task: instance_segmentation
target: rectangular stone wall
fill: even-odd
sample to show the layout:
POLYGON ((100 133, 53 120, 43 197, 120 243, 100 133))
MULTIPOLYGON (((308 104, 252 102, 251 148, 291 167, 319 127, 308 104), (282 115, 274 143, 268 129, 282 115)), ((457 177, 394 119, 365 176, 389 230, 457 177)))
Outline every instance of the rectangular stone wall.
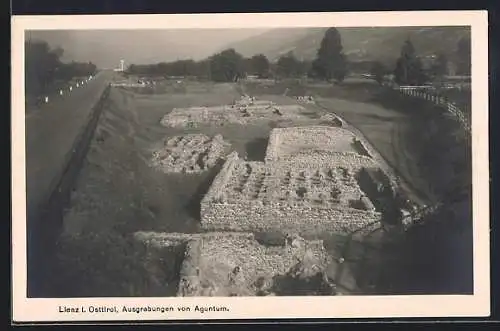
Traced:
POLYGON ((196 293, 200 286, 200 278, 199 271, 201 252, 201 240, 191 240, 184 244, 184 259, 181 268, 179 278, 180 279, 178 289, 177 296, 190 296, 196 293))
POLYGON ((274 162, 276 166, 281 168, 290 167, 301 168, 299 167, 310 168, 328 168, 330 169, 338 167, 343 167, 349 169, 351 169, 354 173, 366 167, 377 167, 376 163, 372 158, 354 153, 350 152, 344 152, 330 153, 326 152, 324 153, 314 153, 294 156, 289 158, 280 158, 274 162))
MULTIPOLYGON (((329 126, 311 126, 309 127, 283 128, 273 129, 271 133, 265 160, 272 161, 288 157, 290 147, 303 146, 304 144, 310 146, 316 146, 315 150, 321 150, 332 153, 340 152, 340 153, 356 151, 360 149, 352 146, 352 144, 356 138, 353 132, 345 129, 337 128, 333 128, 329 126)), ((362 154, 369 156, 367 152, 362 154)), ((293 154, 297 154, 294 150, 293 154)))
POLYGON ((223 190, 226 183, 231 176, 233 171, 239 162, 242 162, 237 153, 238 152, 233 152, 229 154, 221 170, 217 175, 214 180, 207 193, 204 197, 201 202, 203 207, 203 204, 211 201, 215 201, 219 199, 223 196, 223 190))
POLYGON ((371 155, 368 149, 362 141, 356 138, 354 138, 353 141, 353 145, 358 152, 362 155, 369 157, 371 157, 371 155))
MULTIPOLYGON (((256 201, 242 201, 238 203, 225 204, 213 203, 203 203, 201 207, 201 225, 204 230, 213 231, 249 231, 253 232, 266 231, 275 231, 297 233, 303 235, 319 235, 326 232, 342 234, 348 234, 358 231, 363 232, 363 228, 381 220, 381 213, 373 211, 363 211, 350 208, 316 208, 307 206, 272 203, 266 204, 256 201)), ((370 226, 368 230, 373 230, 370 226)))
POLYGON ((279 143, 280 139, 279 140, 280 136, 277 130, 272 130, 270 134, 266 151, 265 160, 265 162, 273 161, 277 156, 277 147, 279 143))

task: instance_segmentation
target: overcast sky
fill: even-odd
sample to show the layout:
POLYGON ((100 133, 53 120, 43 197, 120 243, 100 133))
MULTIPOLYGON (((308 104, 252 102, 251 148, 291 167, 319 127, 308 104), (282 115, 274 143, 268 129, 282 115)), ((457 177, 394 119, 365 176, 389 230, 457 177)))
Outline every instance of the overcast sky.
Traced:
POLYGON ((270 29, 177 29, 175 30, 73 30, 33 31, 27 34, 27 39, 42 39, 46 41, 53 47, 61 46, 65 51, 64 60, 91 61, 102 67, 115 67, 121 57, 128 63, 153 63, 163 61, 171 61, 181 58, 187 58, 200 59, 210 55, 214 52, 219 50, 227 44, 266 32, 270 29))

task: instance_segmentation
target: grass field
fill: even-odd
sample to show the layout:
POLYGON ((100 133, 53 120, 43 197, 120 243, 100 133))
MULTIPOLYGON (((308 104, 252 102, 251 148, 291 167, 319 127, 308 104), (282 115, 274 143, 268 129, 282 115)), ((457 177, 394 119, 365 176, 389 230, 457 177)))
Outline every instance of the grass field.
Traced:
MULTIPOLYGON (((179 252, 145 247, 131 238, 135 231, 181 232, 190 233, 199 231, 199 202, 206 191, 218 169, 199 175, 166 175, 147 166, 153 145, 168 136, 186 133, 222 134, 239 154, 255 160, 263 160, 270 128, 281 124, 258 125, 210 127, 202 126, 195 129, 174 129, 161 126, 160 119, 174 107, 212 106, 230 103, 243 92, 280 103, 295 103, 288 95, 315 95, 321 107, 304 105, 308 111, 332 111, 342 116, 361 131, 388 162, 407 178, 424 199, 429 199, 428 171, 417 161, 428 148, 410 146, 416 142, 425 145, 421 137, 426 119, 416 122, 418 105, 402 112, 399 105, 382 105, 384 98, 379 99, 380 88, 373 83, 338 86, 316 85, 309 88, 283 85, 267 87, 247 85, 200 83, 195 82, 176 89, 136 89, 132 91, 119 88, 112 89, 73 194, 71 205, 66 214, 52 281, 53 288, 58 290, 51 295, 63 297, 98 296, 175 296, 177 283, 176 272, 180 262, 179 252)), ((380 258, 370 257, 368 271, 366 264, 356 264, 356 260, 366 259, 367 250, 354 249, 350 270, 359 277, 364 274, 377 275, 383 263, 373 264, 380 258)), ((331 237, 329 245, 340 251, 345 249, 346 238, 331 237)))

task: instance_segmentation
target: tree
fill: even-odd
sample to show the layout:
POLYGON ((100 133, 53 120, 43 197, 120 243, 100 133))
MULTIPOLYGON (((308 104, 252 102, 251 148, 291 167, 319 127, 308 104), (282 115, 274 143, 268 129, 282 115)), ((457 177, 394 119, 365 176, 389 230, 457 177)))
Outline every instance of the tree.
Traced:
POLYGON ((49 87, 55 80, 57 78, 58 72, 63 65, 60 59, 64 51, 60 48, 56 48, 55 50, 51 50, 47 42, 41 41, 29 41, 25 43, 25 79, 26 93, 32 95, 37 95, 47 91, 49 87))
POLYGON ((456 53, 458 61, 457 65, 458 73, 464 75, 471 75, 471 41, 469 37, 463 37, 458 41, 456 53))
POLYGON ((336 28, 329 28, 325 33, 318 50, 316 59, 313 62, 312 67, 317 77, 324 79, 329 81, 333 79, 338 82, 342 82, 347 74, 347 59, 343 52, 343 48, 340 34, 336 28))
POLYGON ((238 53, 233 49, 228 49, 221 52, 210 57, 210 69, 211 79, 218 82, 232 82, 244 76, 244 59, 242 55, 238 53))
POLYGON ((261 54, 256 54, 258 55, 255 55, 250 58, 248 63, 249 67, 248 69, 249 73, 257 75, 260 78, 267 78, 269 74, 270 66, 269 61, 265 55, 261 54))
POLYGON ((306 60, 299 61, 298 68, 297 72, 299 76, 307 76, 308 74, 311 70, 311 62, 306 60))
POLYGON ((276 72, 279 77, 297 77, 300 73, 300 61, 297 60, 293 52, 288 52, 288 53, 280 57, 277 62, 276 67, 276 72))
POLYGON ((417 57, 415 49, 411 41, 407 39, 402 47, 400 57, 397 61, 396 66, 394 73, 395 77, 395 81, 400 85, 421 85, 426 82, 427 78, 424 72, 421 60, 417 57))
POLYGON ((320 79, 325 79, 324 71, 321 64, 319 59, 317 58, 312 61, 309 73, 310 76, 320 79))
POLYGON ((431 67, 430 70, 431 75, 438 78, 442 77, 446 75, 448 71, 448 60, 447 56, 443 53, 439 53, 441 54, 438 54, 436 60, 431 67))
POLYGON ((371 74, 377 83, 382 84, 383 82, 384 77, 389 71, 387 67, 382 63, 378 61, 376 61, 372 63, 372 65, 370 71, 371 74))

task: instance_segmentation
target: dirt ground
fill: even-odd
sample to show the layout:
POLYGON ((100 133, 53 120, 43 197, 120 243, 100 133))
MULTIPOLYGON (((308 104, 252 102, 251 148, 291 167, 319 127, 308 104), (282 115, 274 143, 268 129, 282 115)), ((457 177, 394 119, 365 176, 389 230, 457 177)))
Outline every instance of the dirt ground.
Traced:
MULTIPOLYGON (((152 146, 166 137, 186 133, 221 134, 240 155, 247 155, 249 160, 263 161, 270 128, 278 126, 286 126, 294 123, 272 123, 268 125, 248 125, 244 127, 234 124, 217 127, 200 126, 192 129, 166 128, 160 124, 161 118, 173 108, 229 104, 245 92, 263 99, 291 105, 295 100, 268 88, 257 89, 233 84, 194 84, 154 90, 113 88, 111 92, 71 199, 63 224, 63 233, 59 242, 59 250, 52 280, 56 297, 103 296, 174 296, 178 281, 176 274, 181 262, 182 252, 148 248, 132 239, 133 232, 140 231, 175 232, 192 233, 199 232, 199 203, 219 168, 200 174, 165 174, 148 166, 152 146)), ((402 123, 411 122, 407 115, 343 98, 319 97, 321 106, 340 115, 360 129, 379 152, 409 178, 415 179, 414 185, 424 192, 427 185, 414 162, 404 137, 405 127, 402 123)), ((344 247, 346 239, 332 236, 331 247, 336 247, 332 254, 344 247)), ((366 269, 353 262, 352 273, 366 274, 366 269)), ((362 253, 354 253, 353 261, 362 260, 367 253, 364 249, 362 253)), ((321 108, 311 105, 302 105, 312 112, 321 112, 321 108)), ((318 123, 320 116, 311 116, 312 121, 318 123)))

